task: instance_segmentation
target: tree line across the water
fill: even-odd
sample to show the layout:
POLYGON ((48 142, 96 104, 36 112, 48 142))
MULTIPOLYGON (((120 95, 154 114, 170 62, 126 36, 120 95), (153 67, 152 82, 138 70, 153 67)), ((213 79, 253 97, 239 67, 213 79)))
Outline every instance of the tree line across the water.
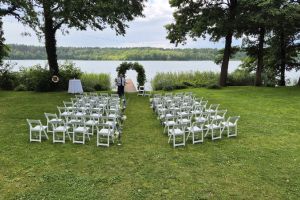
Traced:
MULTIPOLYGON (((134 48, 102 48, 80 47, 57 47, 57 53, 58 59, 67 60, 215 60, 218 53, 218 49, 209 48, 195 49, 175 49, 153 48, 148 47, 134 48)), ((10 49, 9 58, 13 60, 32 59, 47 59, 47 56, 45 48, 41 46, 36 46, 20 45, 12 44, 8 45, 10 49)), ((245 57, 245 53, 241 52, 236 53, 232 59, 236 60, 240 60, 245 57)))

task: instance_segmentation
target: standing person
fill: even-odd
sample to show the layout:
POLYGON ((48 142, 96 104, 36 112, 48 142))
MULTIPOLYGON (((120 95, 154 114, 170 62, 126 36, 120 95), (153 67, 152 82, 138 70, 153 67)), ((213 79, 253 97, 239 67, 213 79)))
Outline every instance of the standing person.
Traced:
POLYGON ((116 84, 118 88, 118 91, 117 91, 120 98, 122 98, 124 95, 124 89, 126 82, 125 78, 123 74, 119 74, 119 75, 116 79, 116 84))

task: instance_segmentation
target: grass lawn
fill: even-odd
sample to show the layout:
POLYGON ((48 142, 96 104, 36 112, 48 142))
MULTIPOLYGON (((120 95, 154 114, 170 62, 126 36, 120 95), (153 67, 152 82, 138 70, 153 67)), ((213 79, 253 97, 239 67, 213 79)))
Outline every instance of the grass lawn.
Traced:
POLYGON ((124 128, 123 145, 119 146, 114 145, 108 148, 96 147, 95 137, 85 145, 76 145, 69 142, 65 144, 52 144, 52 139, 39 143, 29 143, 29 133, 25 118, 44 119, 43 112, 56 112, 56 105, 62 105, 62 100, 67 100, 72 96, 62 93, 0 92, 0 199, 273 199, 300 199, 300 88, 265 88, 243 87, 231 87, 219 90, 195 89, 188 90, 208 99, 210 103, 220 103, 222 108, 230 110, 228 115, 240 115, 238 138, 225 139, 213 142, 208 139, 202 144, 193 145, 189 143, 186 147, 173 149, 167 142, 167 136, 162 134, 162 128, 149 106, 148 98, 138 97, 133 94, 127 96, 129 100, 126 112, 127 118, 124 128))

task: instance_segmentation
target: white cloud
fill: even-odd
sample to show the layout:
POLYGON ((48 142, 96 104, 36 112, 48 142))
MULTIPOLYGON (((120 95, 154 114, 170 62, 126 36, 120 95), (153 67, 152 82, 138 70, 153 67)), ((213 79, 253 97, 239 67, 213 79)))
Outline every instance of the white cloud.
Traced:
POLYGON ((145 18, 137 18, 136 21, 149 21, 162 19, 166 19, 170 20, 172 18, 172 14, 174 9, 170 7, 169 2, 169 0, 149 0, 146 4, 144 11, 145 18))

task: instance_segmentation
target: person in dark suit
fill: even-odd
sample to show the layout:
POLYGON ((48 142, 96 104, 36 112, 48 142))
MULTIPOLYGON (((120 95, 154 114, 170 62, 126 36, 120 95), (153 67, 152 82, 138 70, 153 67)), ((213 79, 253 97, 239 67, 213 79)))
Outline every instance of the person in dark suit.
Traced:
POLYGON ((119 75, 116 79, 116 84, 118 88, 118 91, 117 92, 120 98, 122 98, 124 95, 124 88, 126 83, 125 76, 123 74, 119 74, 119 75))

